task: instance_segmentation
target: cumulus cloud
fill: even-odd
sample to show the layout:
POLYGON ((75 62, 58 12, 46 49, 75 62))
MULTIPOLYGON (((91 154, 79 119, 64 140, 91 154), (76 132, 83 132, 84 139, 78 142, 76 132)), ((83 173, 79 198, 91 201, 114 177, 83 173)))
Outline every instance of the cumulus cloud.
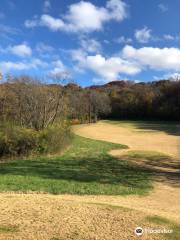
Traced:
POLYGON ((169 34, 165 34, 164 37, 165 40, 174 40, 175 38, 175 37, 169 34))
POLYGON ((127 38, 123 36, 118 37, 120 38, 115 39, 115 42, 123 44, 127 44, 132 43, 132 39, 131 38, 127 38))
POLYGON ((94 39, 82 38, 80 40, 80 45, 84 51, 91 53, 97 53, 101 51, 102 49, 101 43, 98 41, 94 39))
POLYGON ((122 51, 122 54, 125 59, 137 62, 137 63, 143 67, 148 67, 152 69, 159 70, 176 70, 174 71, 180 70, 180 60, 179 62, 180 56, 180 49, 171 47, 172 48, 165 48, 145 47, 137 49, 131 46, 126 45, 122 51))
POLYGON ((148 27, 144 27, 144 28, 136 30, 135 31, 135 37, 138 42, 143 43, 147 43, 151 38, 151 34, 152 30, 147 28, 148 27))
POLYGON ((23 44, 15 45, 11 46, 11 45, 5 48, 2 48, 1 46, 0 51, 2 53, 6 53, 4 54, 8 53, 13 54, 20 57, 27 57, 32 55, 32 51, 31 47, 30 47, 25 43, 21 43, 23 44))
POLYGON ((56 18, 53 17, 47 14, 43 14, 39 19, 37 16, 34 16, 32 20, 26 20, 24 24, 25 26, 25 27, 29 28, 33 28, 39 26, 43 26, 48 27, 51 31, 55 31, 62 30, 65 26, 64 22, 63 21, 63 20, 56 18))
POLYGON ((20 30, 16 28, 13 28, 9 26, 2 24, 0 24, 0 36, 1 38, 5 38, 11 40, 11 36, 14 35, 16 35, 20 33, 20 30))
POLYGON ((75 61, 79 63, 83 63, 87 55, 88 55, 87 52, 82 49, 73 49, 69 51, 69 52, 71 56, 73 61, 75 61))
POLYGON ((31 56, 32 52, 31 48, 26 44, 24 43, 19 45, 9 46, 7 49, 7 51, 15 55, 22 57, 31 56))
POLYGON ((154 76, 154 79, 157 80, 167 79, 173 81, 180 81, 180 72, 173 72, 171 73, 167 73, 159 77, 160 76, 154 76))
POLYGON ((37 44, 36 47, 36 51, 40 53, 40 54, 45 53, 52 53, 54 50, 55 49, 51 46, 42 42, 41 42, 37 44))
POLYGON ((125 60, 119 57, 114 57, 106 58, 101 55, 97 55, 93 56, 87 56, 85 61, 86 67, 90 69, 103 78, 104 78, 111 81, 114 80, 118 79, 119 74, 123 74, 132 75, 136 74, 140 72, 140 70, 137 64, 125 60))
POLYGON ((28 62, 26 61, 21 62, 19 61, 20 62, 6 61, 1 61, 0 64, 0 69, 4 70, 3 71, 3 72, 7 72, 13 70, 22 71, 20 70, 25 70, 34 69, 38 67, 45 67, 46 65, 47 64, 43 62, 39 59, 32 59, 32 60, 28 62))
POLYGON ((64 23, 61 19, 57 19, 50 16, 51 15, 44 14, 43 16, 42 14, 40 21, 40 25, 45 26, 52 30, 53 31, 62 30, 60 29, 64 28, 64 23))
POLYGON ((53 65, 53 69, 49 71, 49 75, 48 73, 49 77, 50 77, 54 79, 66 79, 70 78, 70 74, 71 75, 69 70, 68 69, 63 63, 61 60, 56 60, 58 61, 55 61, 51 64, 53 65))
POLYGON ((90 2, 81 1, 73 4, 69 6, 68 11, 62 18, 55 18, 49 15, 45 14, 41 16, 41 17, 37 19, 27 20, 25 22, 25 27, 31 28, 37 26, 45 26, 54 31, 59 31, 59 30, 71 32, 89 32, 101 30, 103 28, 103 24, 111 20, 114 20, 119 22, 126 18, 128 15, 127 5, 121 0, 109 0, 105 7, 100 7, 96 6, 90 2))
POLYGON ((111 0, 109 1, 108 1, 106 6, 109 11, 109 17, 110 19, 114 19, 118 21, 122 21, 123 19, 127 18, 128 14, 128 9, 127 9, 128 7, 126 3, 120 0, 111 0))
POLYGON ((35 16, 30 20, 26 20, 24 23, 25 27, 29 28, 33 28, 41 24, 40 23, 40 22, 37 16, 35 16))
POLYGON ((164 34, 163 37, 165 40, 170 41, 179 41, 180 40, 180 36, 178 35, 164 34))

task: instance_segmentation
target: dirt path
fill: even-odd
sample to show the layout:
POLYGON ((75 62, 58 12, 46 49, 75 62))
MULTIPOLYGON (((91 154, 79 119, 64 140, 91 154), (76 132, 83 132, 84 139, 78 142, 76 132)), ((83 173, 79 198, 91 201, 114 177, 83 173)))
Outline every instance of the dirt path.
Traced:
POLYGON ((103 140, 115 143, 125 144, 132 150, 139 150, 156 151, 164 153, 170 155, 176 156, 180 155, 180 135, 178 136, 168 133, 164 131, 152 130, 145 128, 138 129, 137 127, 131 126, 127 126, 123 124, 116 125, 110 124, 104 122, 100 122, 96 124, 77 126, 74 129, 76 133, 82 136, 94 139, 103 140))

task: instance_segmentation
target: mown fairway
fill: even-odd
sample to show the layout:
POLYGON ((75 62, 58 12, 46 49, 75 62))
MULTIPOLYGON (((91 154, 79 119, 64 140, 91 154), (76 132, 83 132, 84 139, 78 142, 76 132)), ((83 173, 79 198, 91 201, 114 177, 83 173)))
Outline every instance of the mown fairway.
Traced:
POLYGON ((148 128, 148 123, 143 123, 140 129, 140 123, 134 122, 102 122, 91 125, 82 125, 74 127, 75 133, 85 137, 75 136, 72 145, 59 157, 47 157, 23 160, 20 159, 0 164, 0 192, 0 209, 1 213, 0 224, 0 240, 32 239, 41 240, 90 240, 94 239, 101 240, 114 240, 135 239, 134 231, 135 227, 140 226, 147 228, 164 228, 173 230, 173 234, 164 235, 156 234, 145 235, 140 239, 179 240, 180 232, 180 210, 179 206, 180 192, 179 187, 180 181, 178 151, 177 147, 179 138, 178 132, 179 126, 166 124, 161 130, 153 129, 152 122, 148 128), (129 140, 132 144, 128 150, 126 145, 129 140), (166 146, 171 146, 168 150, 171 156, 167 155, 166 146), (158 145, 158 139, 163 139, 164 146, 160 140, 158 145), (100 140, 93 140, 84 137, 94 138, 100 140), (172 147, 175 140, 177 145, 172 147), (147 138, 151 143, 149 147, 147 138))
POLYGON ((150 174, 148 171, 144 171, 135 166, 126 162, 122 162, 107 153, 114 149, 123 149, 127 148, 126 146, 100 141, 92 140, 76 136, 75 136, 72 144, 62 157, 54 157, 50 158, 46 157, 42 158, 37 158, 29 160, 16 160, 5 163, 1 163, 0 174, 0 191, 17 191, 26 192, 30 191, 43 192, 57 194, 63 193, 76 194, 100 194, 111 195, 142 194, 151 189, 150 174))

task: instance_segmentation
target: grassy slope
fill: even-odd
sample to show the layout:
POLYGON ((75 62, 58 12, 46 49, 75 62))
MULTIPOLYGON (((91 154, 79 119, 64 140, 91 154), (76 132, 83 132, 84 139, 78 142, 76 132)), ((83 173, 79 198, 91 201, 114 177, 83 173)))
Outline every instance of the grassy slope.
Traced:
POLYGON ((71 147, 63 156, 51 158, 40 158, 28 160, 16 160, 9 162, 0 164, 0 191, 20 191, 25 192, 29 191, 46 192, 57 194, 59 193, 80 194, 100 194, 115 195, 120 194, 124 195, 129 194, 143 194, 147 192, 151 189, 151 185, 150 176, 148 172, 130 164, 125 161, 121 161, 109 155, 108 152, 113 149, 118 149, 125 148, 125 146, 101 141, 97 141, 75 136, 71 147))

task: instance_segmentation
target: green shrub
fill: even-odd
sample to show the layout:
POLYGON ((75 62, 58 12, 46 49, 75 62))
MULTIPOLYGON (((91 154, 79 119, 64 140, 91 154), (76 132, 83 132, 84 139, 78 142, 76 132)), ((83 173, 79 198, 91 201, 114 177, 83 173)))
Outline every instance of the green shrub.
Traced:
POLYGON ((60 123, 52 125, 46 129, 39 131, 33 129, 25 128, 8 123, 0 125, 0 157, 9 156, 24 155, 35 154, 50 153, 54 153, 62 149, 69 143, 70 139, 70 130, 69 125, 65 122, 60 123))
POLYGON ((64 147, 66 147, 70 141, 71 136, 69 124, 66 122, 60 122, 62 123, 57 123, 52 125, 45 129, 40 132, 39 141, 39 152, 42 153, 52 153, 57 152, 63 150, 64 147))
POLYGON ((36 131, 32 129, 28 129, 19 127, 20 126, 15 126, 9 123, 5 123, 7 124, 1 124, 0 129, 0 156, 11 155, 9 156, 20 155, 25 154, 25 155, 36 149, 38 145, 38 135, 36 131))

